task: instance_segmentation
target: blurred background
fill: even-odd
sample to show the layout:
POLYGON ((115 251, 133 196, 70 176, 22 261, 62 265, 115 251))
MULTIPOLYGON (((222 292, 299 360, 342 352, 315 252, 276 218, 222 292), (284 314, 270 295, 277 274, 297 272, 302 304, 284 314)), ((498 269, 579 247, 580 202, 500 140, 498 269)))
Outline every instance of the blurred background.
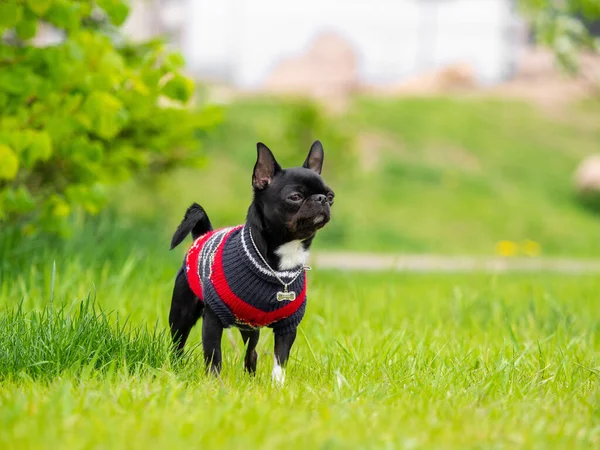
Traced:
POLYGON ((600 83, 600 1, 588 0, 547 2, 534 0, 309 0, 293 3, 270 0, 97 0, 5 0, 0 5, 0 240, 3 285, 38 263, 47 269, 51 261, 69 260, 102 270, 156 269, 167 278, 182 256, 167 252, 171 235, 191 201, 202 203, 216 227, 242 223, 251 197, 251 176, 257 140, 267 143, 284 166, 301 164, 312 141, 320 138, 327 154, 323 176, 337 193, 333 219, 319 237, 315 252, 340 252, 360 261, 367 254, 465 255, 479 257, 596 257, 600 250, 600 104, 598 98, 600 83))

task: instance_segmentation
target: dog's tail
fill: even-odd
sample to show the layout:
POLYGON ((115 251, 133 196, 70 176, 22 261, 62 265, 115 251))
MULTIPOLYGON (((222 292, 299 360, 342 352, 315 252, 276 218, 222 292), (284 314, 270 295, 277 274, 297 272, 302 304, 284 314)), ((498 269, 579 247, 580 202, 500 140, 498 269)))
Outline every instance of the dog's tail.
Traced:
POLYGON ((212 225, 204 209, 198 203, 193 203, 187 210, 181 224, 179 225, 172 238, 171 245, 171 250, 181 243, 191 231, 194 240, 213 229, 212 225))

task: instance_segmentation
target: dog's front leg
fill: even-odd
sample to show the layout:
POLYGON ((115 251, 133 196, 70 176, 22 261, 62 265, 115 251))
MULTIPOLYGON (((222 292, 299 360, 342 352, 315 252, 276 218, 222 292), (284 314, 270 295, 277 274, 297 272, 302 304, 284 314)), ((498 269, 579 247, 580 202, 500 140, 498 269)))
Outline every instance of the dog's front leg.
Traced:
POLYGON ((285 381, 285 367, 292 347, 296 337, 296 329, 292 332, 283 335, 275 334, 274 341, 275 341, 274 348, 274 364, 272 374, 272 380, 279 385, 283 385, 285 381))
POLYGON ((219 319, 209 306, 205 305, 203 317, 202 336, 202 341, 206 368, 208 372, 218 375, 221 369, 221 363, 222 359, 221 352, 221 343, 223 331, 223 327, 219 319))

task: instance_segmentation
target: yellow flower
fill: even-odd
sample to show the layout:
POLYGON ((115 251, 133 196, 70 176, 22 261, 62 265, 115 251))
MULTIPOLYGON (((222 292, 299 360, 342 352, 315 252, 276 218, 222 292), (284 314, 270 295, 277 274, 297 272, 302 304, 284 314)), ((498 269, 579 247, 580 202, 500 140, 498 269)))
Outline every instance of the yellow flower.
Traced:
POLYGON ((504 240, 496 243, 496 253, 501 256, 507 257, 516 255, 518 251, 518 245, 512 241, 504 240))
POLYGON ((537 242, 531 240, 527 240, 522 243, 522 245, 523 253, 528 256, 532 257, 540 255, 541 251, 541 245, 537 242))

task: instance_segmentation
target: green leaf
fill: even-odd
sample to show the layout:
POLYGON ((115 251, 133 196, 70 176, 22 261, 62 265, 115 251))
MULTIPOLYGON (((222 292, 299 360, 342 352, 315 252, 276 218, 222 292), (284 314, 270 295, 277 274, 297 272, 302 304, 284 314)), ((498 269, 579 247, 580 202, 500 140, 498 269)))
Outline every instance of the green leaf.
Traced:
POLYGON ((118 98, 106 92, 98 91, 94 91, 88 98, 84 104, 82 110, 90 118, 93 132, 102 138, 107 139, 115 137, 128 120, 128 115, 121 102, 118 98))
POLYGON ((80 111, 73 115, 74 120, 85 130, 87 131, 92 129, 92 120, 85 112, 81 111, 80 111))
POLYGON ((185 60, 181 54, 177 52, 169 53, 165 59, 164 65, 167 69, 173 71, 183 68, 185 64, 185 60))
POLYGON ((44 131, 36 132, 38 131, 31 131, 30 133, 29 144, 23 155, 25 164, 30 167, 39 161, 47 161, 52 154, 52 141, 48 133, 44 131))
POLYGON ((83 101, 83 96, 80 94, 73 94, 65 97, 63 105, 64 109, 68 112, 71 113, 77 110, 81 105, 83 101))
POLYGON ((85 167, 89 165, 94 165, 101 162, 103 157, 103 152, 104 152, 102 143, 96 140, 91 140, 85 136, 79 136, 74 139, 70 145, 70 152, 72 156, 72 160, 76 162, 81 167, 85 167))
POLYGON ((4 125, 8 122, 5 120, 2 121, 3 129, 4 129, 0 134, 0 144, 3 144, 11 148, 17 155, 29 144, 29 140, 27 130, 24 131, 17 128, 13 128, 11 123, 12 121, 10 117, 8 118, 9 124, 9 128, 4 125))
POLYGON ((2 0, 0 3, 0 27, 10 28, 15 26, 22 18, 23 9, 17 0, 2 0))
POLYGON ((31 94, 39 84, 41 80, 34 72, 27 68, 21 66, 12 68, 10 70, 4 69, 0 69, 0 91, 8 92, 12 94, 23 95, 31 94))
POLYGON ((571 0, 569 3, 572 12, 580 14, 585 18, 591 21, 595 20, 600 18, 600 3, 596 0, 571 0))
POLYGON ((36 36, 37 30, 37 23, 38 23, 36 19, 29 19, 25 20, 22 20, 17 24, 16 29, 17 34, 19 38, 23 40, 27 40, 32 38, 36 36))
POLYGON ((98 5, 104 10, 112 24, 118 26, 122 25, 125 21, 129 13, 129 7, 124 1, 120 0, 98 0, 98 5))
POLYGON ((53 0, 27 0, 27 5, 29 8, 31 10, 39 16, 43 16, 46 12, 52 6, 53 0))
POLYGON ((51 5, 44 18, 57 27, 70 31, 79 29, 81 17, 80 18, 79 4, 75 2, 69 2, 65 0, 57 0, 51 5))
POLYGON ((60 114, 54 114, 47 118, 46 119, 46 125, 45 129, 53 142, 61 143, 65 140, 70 138, 77 129, 77 123, 72 116, 67 116, 60 114))
POLYGON ((0 144, 0 179, 11 180, 15 178, 18 172, 19 166, 19 161, 17 156, 11 148, 4 144, 0 144))
POLYGON ((170 79, 165 85, 162 90, 162 94, 169 98, 183 102, 187 102, 190 98, 193 93, 194 89, 194 83, 189 79, 181 75, 177 74, 170 79))
POLYGON ((53 0, 27 0, 27 5, 33 12, 39 16, 43 16, 53 3, 53 0))

